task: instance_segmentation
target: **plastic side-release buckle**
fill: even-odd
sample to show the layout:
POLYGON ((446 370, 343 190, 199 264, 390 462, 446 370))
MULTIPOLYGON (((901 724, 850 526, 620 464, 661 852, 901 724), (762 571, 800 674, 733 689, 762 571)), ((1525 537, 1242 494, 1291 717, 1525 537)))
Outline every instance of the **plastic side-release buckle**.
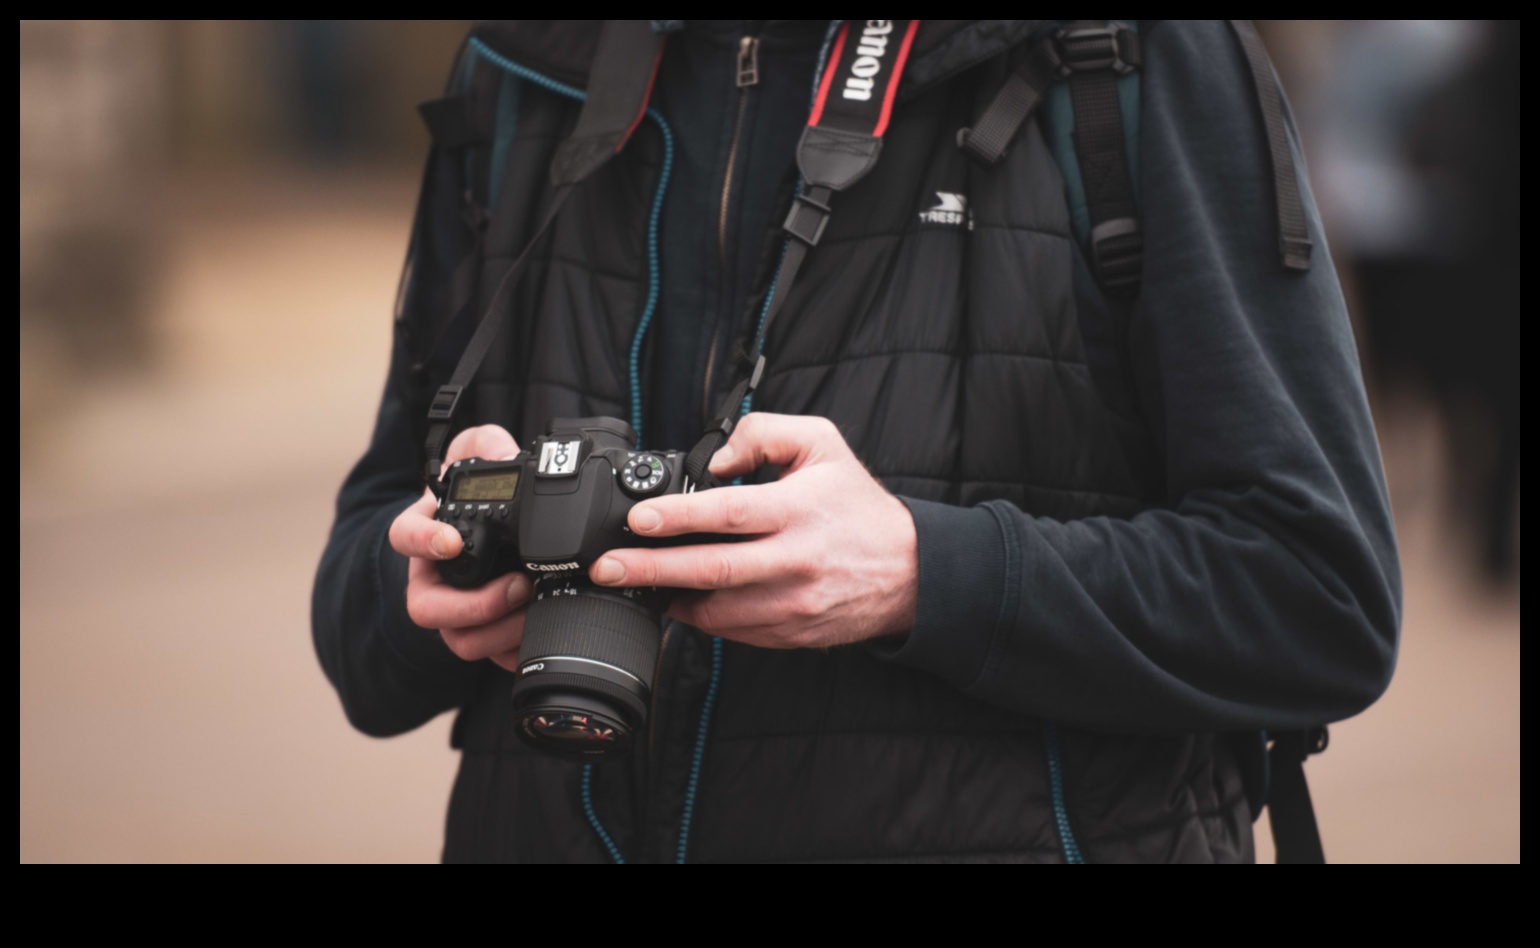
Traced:
POLYGON ((429 421, 451 421, 463 391, 463 386, 453 385, 443 385, 437 391, 429 407, 428 415, 429 421))
POLYGON ((1137 33, 1115 24, 1109 24, 1101 27, 1081 27, 1060 30, 1054 37, 1061 58, 1060 75, 1066 77, 1071 73, 1110 69, 1118 75, 1126 75, 1142 65, 1142 51, 1137 33))
POLYGON ((1098 282, 1107 290, 1126 290, 1137 286, 1141 279, 1143 263, 1143 242, 1141 225, 1136 218, 1123 217, 1106 221, 1093 228, 1090 233, 1091 261, 1098 282))
POLYGON ((1324 752, 1329 744, 1329 732, 1326 726, 1322 725, 1296 730, 1267 733, 1267 737, 1274 749, 1284 754, 1287 759, 1303 762, 1311 756, 1324 752))
POLYGON ((831 212, 828 206, 803 194, 797 196, 783 226, 788 234, 809 247, 817 245, 828 222, 831 212))

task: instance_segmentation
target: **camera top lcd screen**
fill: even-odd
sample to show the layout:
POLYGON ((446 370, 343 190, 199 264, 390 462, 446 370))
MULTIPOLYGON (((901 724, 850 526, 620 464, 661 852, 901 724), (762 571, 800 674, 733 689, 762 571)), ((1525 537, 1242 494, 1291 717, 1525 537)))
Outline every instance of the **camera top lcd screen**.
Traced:
POLYGON ((511 470, 502 472, 472 476, 463 475, 456 479, 454 490, 450 499, 456 501, 510 501, 514 499, 521 471, 511 470))

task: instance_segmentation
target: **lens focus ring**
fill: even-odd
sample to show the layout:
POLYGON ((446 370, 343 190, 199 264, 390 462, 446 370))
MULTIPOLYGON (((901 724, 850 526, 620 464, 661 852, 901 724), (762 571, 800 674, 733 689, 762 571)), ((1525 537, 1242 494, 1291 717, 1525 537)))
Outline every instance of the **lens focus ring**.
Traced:
POLYGON ((651 689, 659 646, 659 626, 657 617, 646 608, 621 599, 617 594, 578 587, 575 595, 553 594, 539 598, 529 606, 520 653, 521 663, 525 665, 546 657, 566 656, 588 659, 613 666, 634 677, 642 687, 651 689))

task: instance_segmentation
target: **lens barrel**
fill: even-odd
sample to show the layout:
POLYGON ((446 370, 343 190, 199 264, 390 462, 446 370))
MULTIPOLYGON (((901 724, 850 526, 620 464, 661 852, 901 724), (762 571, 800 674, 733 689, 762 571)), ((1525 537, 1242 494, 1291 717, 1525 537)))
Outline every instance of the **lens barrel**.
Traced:
POLYGON ((518 734, 527 742, 549 753, 585 759, 624 754, 646 718, 660 642, 658 614, 647 606, 618 592, 593 586, 588 580, 548 577, 536 582, 536 600, 529 606, 520 651, 521 663, 512 694, 518 734))

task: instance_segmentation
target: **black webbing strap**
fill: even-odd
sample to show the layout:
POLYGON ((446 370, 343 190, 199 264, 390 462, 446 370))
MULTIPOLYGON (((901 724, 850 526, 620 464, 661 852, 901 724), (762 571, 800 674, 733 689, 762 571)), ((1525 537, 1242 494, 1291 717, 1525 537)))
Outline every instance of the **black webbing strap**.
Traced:
POLYGON ((425 356, 436 352, 460 315, 472 302, 480 272, 486 227, 490 217, 485 204, 489 186, 490 146, 494 133, 499 76, 493 65, 474 57, 464 90, 419 104, 418 109, 429 131, 434 148, 463 157, 466 168, 466 184, 460 196, 460 216, 471 236, 467 249, 451 273, 442 310, 446 315, 438 334, 422 352, 425 356))
POLYGON ((1137 32, 1105 21, 1071 20, 1055 31, 1039 36, 972 127, 959 130, 957 144, 966 155, 988 168, 999 162, 1020 130, 1041 103, 1053 81, 1069 80, 1074 117, 1074 145, 1084 184, 1090 220, 1090 264, 1101 287, 1112 292, 1128 292, 1137 288, 1141 276, 1143 241, 1126 154, 1117 80, 1142 66, 1142 47, 1137 32))
POLYGON ((662 49, 664 35, 653 33, 647 20, 611 20, 604 23, 590 74, 588 95, 572 134, 558 146, 549 171, 554 191, 542 220, 530 242, 506 270, 449 381, 438 389, 429 407, 425 476, 430 486, 437 486, 443 455, 463 393, 470 384, 506 321, 511 294, 574 188, 620 151, 644 115, 662 49))
POLYGON ((783 228, 789 239, 771 291, 772 295, 749 352, 736 358, 736 370, 740 378, 723 401, 721 410, 686 458, 686 474, 700 487, 716 483, 709 473, 710 458, 726 443, 736 423, 742 402, 757 388, 765 368, 763 349, 770 327, 783 307, 810 249, 819 243, 830 216, 831 196, 853 185, 871 171, 877 162, 899 84, 920 21, 916 20, 866 20, 845 22, 835 36, 809 120, 798 145, 798 166, 806 186, 795 198, 783 228))
POLYGON ((420 103, 418 109, 436 147, 456 148, 485 143, 492 138, 493 112, 478 100, 478 96, 469 90, 420 103))
POLYGON ((1325 860, 1317 823, 1303 769, 1305 758, 1325 750, 1328 742, 1328 730, 1323 726, 1302 730, 1271 733, 1272 746, 1269 752, 1269 788, 1267 802, 1269 821, 1275 845, 1277 864, 1323 864, 1325 860))
POLYGON ((1295 165, 1289 144, 1281 97, 1264 44, 1251 20, 1228 20, 1244 50, 1263 117, 1274 180, 1274 193, 1278 219, 1278 244, 1283 265, 1290 270, 1303 271, 1309 270, 1312 246, 1308 233, 1295 165))
POLYGON ((1091 267, 1100 285, 1109 292, 1126 293, 1137 290, 1142 276, 1143 239, 1127 157, 1117 79, 1140 65, 1142 56, 1136 33, 1103 21, 1067 20, 1057 39, 1068 75, 1074 118, 1073 140, 1087 200, 1091 267))
POLYGON ((963 152, 986 167, 992 167, 1002 158, 1016 135, 1037 107, 1053 82, 1061 78, 1062 59, 1054 35, 1041 36, 1031 44, 1026 55, 985 109, 973 126, 959 129, 956 142, 963 152))

